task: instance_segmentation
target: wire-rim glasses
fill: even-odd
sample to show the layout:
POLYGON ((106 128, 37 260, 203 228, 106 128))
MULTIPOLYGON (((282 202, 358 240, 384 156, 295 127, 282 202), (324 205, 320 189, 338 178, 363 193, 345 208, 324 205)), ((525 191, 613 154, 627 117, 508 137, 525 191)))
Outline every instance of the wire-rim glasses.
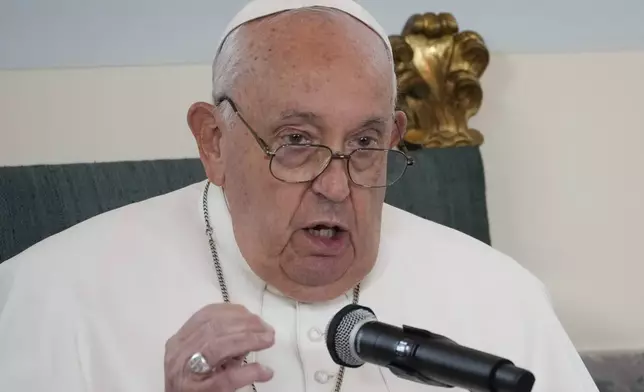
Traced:
POLYGON ((314 180, 322 174, 334 159, 340 159, 346 161, 346 169, 349 178, 353 184, 366 188, 379 188, 391 186, 399 180, 405 174, 407 167, 413 165, 415 160, 400 150, 373 148, 358 148, 348 153, 333 152, 328 146, 317 144, 283 144, 272 150, 264 140, 257 134, 240 113, 232 99, 224 95, 216 101, 217 107, 224 101, 228 102, 233 110, 255 139, 266 156, 270 158, 269 171, 277 179, 286 183, 306 183, 314 180))

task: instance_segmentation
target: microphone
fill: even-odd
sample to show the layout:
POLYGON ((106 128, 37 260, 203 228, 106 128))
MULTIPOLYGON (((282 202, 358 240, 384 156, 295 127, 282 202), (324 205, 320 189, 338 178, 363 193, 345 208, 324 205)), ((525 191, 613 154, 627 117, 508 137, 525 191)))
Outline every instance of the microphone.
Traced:
POLYGON ((487 353, 459 345, 444 336, 404 325, 402 328, 379 322, 371 308, 351 304, 344 307, 331 320, 327 328, 326 342, 329 353, 336 364, 351 368, 356 368, 368 363, 386 367, 396 376, 411 381, 428 385, 451 388, 458 387, 474 392, 531 392, 535 379, 532 373, 516 366, 509 360, 487 353))

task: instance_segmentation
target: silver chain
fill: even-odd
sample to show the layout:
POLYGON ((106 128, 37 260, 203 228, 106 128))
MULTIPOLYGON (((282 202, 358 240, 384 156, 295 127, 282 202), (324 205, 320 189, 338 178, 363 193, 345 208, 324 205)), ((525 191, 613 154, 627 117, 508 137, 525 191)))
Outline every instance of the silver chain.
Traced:
MULTIPOLYGON (((208 207, 208 194, 211 182, 207 181, 203 194, 203 212, 205 220, 206 229, 206 233, 209 243, 214 266, 216 271, 218 281, 222 297, 225 303, 230 303, 230 299, 228 289, 221 264, 219 260, 218 252, 216 246, 213 235, 214 231, 211 224, 208 207)), ((342 366, 339 369, 335 385, 333 392, 340 392, 346 367, 342 366)), ((360 283, 354 287, 352 303, 356 305, 359 301, 360 291, 360 283)), ((252 391, 257 392, 256 386, 252 383, 252 391)), ((247 358, 244 359, 244 364, 247 364, 247 358)))

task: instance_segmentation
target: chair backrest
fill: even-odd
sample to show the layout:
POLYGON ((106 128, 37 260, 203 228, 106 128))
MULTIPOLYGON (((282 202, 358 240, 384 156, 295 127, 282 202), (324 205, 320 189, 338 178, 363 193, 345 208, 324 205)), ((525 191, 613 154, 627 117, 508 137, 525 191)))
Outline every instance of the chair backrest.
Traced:
MULTIPOLYGON (((38 242, 67 228, 91 217, 128 204, 166 193, 205 179, 205 175, 200 161, 196 159, 167 160, 5 167, 0 168, 0 262, 12 257, 38 242)), ((415 214, 462 231, 485 242, 489 242, 483 166, 478 148, 454 148, 450 149, 426 149, 412 152, 416 162, 401 181, 388 190, 386 202, 415 214)))
POLYGON ((454 148, 422 149, 410 152, 416 161, 401 180, 388 189, 386 199, 387 203, 424 218, 458 230, 488 244, 491 243, 487 209, 484 167, 479 147, 458 147, 454 148))
POLYGON ((125 205, 169 192, 205 179, 204 172, 200 161, 196 159, 185 159, 181 160, 167 160, 30 166, 0 168, 0 263, 28 248, 33 244, 91 217, 125 205))

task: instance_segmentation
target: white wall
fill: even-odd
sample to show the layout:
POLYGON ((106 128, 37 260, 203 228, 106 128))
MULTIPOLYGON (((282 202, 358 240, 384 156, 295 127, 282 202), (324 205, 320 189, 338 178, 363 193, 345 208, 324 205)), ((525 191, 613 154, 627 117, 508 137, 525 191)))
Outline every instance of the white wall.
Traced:
POLYGON ((41 70, 0 71, 0 165, 22 165, 34 163, 53 163, 131 160, 198 156, 190 131, 186 125, 186 112, 194 100, 210 100, 210 66, 182 66, 177 67, 129 67, 41 70))
MULTIPOLYGON (((491 66, 484 78, 485 103, 473 124, 487 136, 484 152, 493 245, 520 261, 547 284, 563 322, 579 349, 624 348, 644 348, 644 314, 640 310, 644 292, 644 257, 639 245, 644 234, 644 155, 638 155, 644 145, 644 112, 642 104, 644 52, 576 55, 493 55, 491 66)), ((209 65, 198 66, 136 67, 16 71, 0 71, 0 165, 164 158, 196 156, 196 150, 185 122, 185 113, 192 100, 208 100, 210 75, 209 65)))
POLYGON ((564 55, 524 55, 495 57, 484 81, 485 98, 480 116, 473 122, 487 137, 483 150, 488 188, 488 202, 494 246, 514 257, 545 281, 552 293, 559 314, 578 347, 588 349, 644 347, 644 314, 641 310, 644 297, 644 254, 641 245, 644 240, 644 116, 642 93, 644 89, 644 52, 628 53, 564 55))

